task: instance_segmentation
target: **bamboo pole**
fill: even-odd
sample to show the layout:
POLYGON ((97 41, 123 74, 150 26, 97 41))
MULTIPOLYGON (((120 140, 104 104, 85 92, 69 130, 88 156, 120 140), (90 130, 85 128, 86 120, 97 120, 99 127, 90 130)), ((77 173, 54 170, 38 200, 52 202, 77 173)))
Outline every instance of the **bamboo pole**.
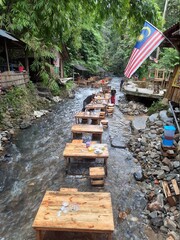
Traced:
POLYGON ((10 72, 9 58, 8 53, 7 46, 6 39, 4 39, 5 45, 6 58, 7 62, 8 72, 10 72))

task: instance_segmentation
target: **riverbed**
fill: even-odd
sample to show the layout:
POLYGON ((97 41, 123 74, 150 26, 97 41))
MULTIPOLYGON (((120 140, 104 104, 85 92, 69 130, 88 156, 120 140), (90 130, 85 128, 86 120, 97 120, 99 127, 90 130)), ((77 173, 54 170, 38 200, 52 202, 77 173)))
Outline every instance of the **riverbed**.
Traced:
MULTIPOLYGON (((0 193, 0 215, 1 219, 0 236, 0 240, 31 240, 35 239, 35 232, 32 228, 32 224, 42 199, 46 190, 58 190, 62 187, 78 188, 79 191, 86 191, 90 192, 103 191, 111 193, 114 217, 115 229, 113 236, 113 240, 141 240, 148 239, 145 234, 145 227, 143 211, 146 205, 146 202, 138 184, 132 174, 141 167, 135 163, 131 154, 128 150, 126 146, 131 134, 130 121, 123 116, 117 105, 112 117, 108 117, 109 123, 109 127, 103 131, 103 142, 108 144, 110 156, 108 160, 108 175, 106 178, 104 187, 92 187, 87 174, 88 170, 87 165, 83 166, 75 166, 75 174, 71 174, 71 170, 67 176, 65 170, 65 162, 63 158, 63 151, 66 143, 71 141, 71 126, 75 121, 74 116, 77 111, 81 111, 83 100, 92 93, 97 93, 100 89, 82 88, 78 88, 75 94, 75 98, 64 100, 53 107, 49 114, 40 118, 29 128, 20 131, 7 149, 9 156, 9 160, 1 164, 0 174, 3 174, 3 189, 0 193), (111 141, 116 138, 120 142, 121 147, 115 148, 111 146, 111 141), (122 212, 126 214, 125 219, 120 219, 118 215, 122 212)), ((76 236, 69 233, 64 239, 62 234, 62 240, 75 239, 90 240, 95 238, 90 234, 76 236)), ((113 78, 109 85, 115 88, 117 92, 116 97, 116 105, 118 104, 119 96, 123 97, 123 93, 119 92, 119 78, 113 78)), ((98 235, 98 240, 105 240, 104 236, 98 235)))

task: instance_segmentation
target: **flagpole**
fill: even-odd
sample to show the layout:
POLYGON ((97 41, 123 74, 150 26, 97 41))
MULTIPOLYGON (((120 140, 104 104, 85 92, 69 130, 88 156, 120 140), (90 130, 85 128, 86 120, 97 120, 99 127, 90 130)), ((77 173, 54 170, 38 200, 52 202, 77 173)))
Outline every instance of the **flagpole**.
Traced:
MULTIPOLYGON (((174 44, 164 35, 161 31, 149 22, 146 20, 144 20, 158 31, 161 32, 161 33, 173 47, 178 51, 178 50, 174 44)), ((158 46, 158 48, 159 48, 159 47, 158 46)), ((156 58, 157 58, 157 57, 156 56, 156 58)))

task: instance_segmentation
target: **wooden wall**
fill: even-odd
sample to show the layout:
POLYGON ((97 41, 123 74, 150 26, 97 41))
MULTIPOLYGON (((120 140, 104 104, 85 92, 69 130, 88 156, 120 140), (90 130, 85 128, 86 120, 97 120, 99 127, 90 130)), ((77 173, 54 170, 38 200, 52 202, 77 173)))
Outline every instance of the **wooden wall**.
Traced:
POLYGON ((29 82, 30 78, 29 80, 29 74, 26 72, 17 72, 19 73, 11 72, 7 72, 9 71, 1 73, 0 77, 0 81, 1 87, 6 88, 7 88, 13 85, 15 86, 24 85, 28 82, 29 82))
POLYGON ((180 104, 180 86, 178 86, 174 85, 175 79, 175 78, 179 77, 179 72, 180 66, 176 66, 174 70, 172 78, 170 80, 169 85, 167 91, 165 95, 165 99, 166 98, 171 101, 176 102, 174 103, 180 104))

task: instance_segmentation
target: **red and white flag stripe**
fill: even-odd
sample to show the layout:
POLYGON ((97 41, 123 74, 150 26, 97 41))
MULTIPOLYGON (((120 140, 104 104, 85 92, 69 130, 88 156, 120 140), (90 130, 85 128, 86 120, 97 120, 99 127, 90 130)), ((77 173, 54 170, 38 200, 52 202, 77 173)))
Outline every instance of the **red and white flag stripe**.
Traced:
POLYGON ((161 32, 159 31, 155 31, 153 35, 149 37, 149 39, 140 47, 142 48, 134 48, 128 63, 125 70, 124 75, 129 78, 133 75, 133 74, 140 66, 149 56, 159 45, 164 39, 165 38, 161 32))

